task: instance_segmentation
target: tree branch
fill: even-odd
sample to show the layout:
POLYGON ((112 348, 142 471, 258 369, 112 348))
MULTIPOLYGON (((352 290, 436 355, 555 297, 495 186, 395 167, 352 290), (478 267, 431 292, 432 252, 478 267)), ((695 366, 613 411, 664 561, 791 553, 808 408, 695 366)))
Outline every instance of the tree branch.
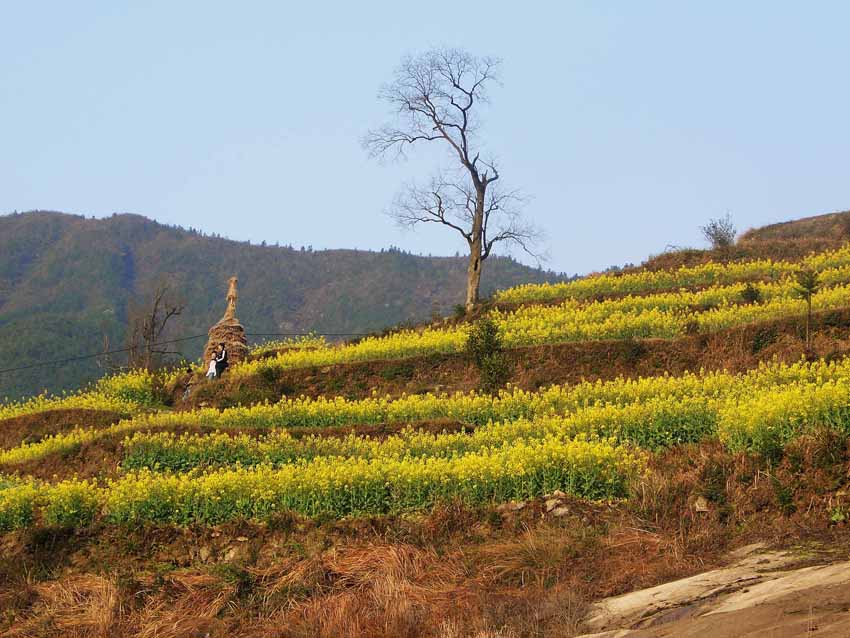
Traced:
POLYGON ((418 57, 406 57, 396 70, 392 81, 381 88, 378 97, 395 108, 397 121, 404 126, 393 124, 369 131, 363 139, 363 144, 373 157, 382 157, 393 151, 402 157, 406 148, 420 142, 442 141, 455 153, 460 162, 470 173, 474 182, 480 182, 476 166, 478 155, 471 159, 471 148, 476 126, 471 114, 474 104, 487 102, 486 88, 491 83, 498 82, 497 72, 501 61, 494 58, 477 58, 457 49, 443 49, 430 52, 418 57))
POLYGON ((392 210, 388 213, 401 227, 412 228, 423 223, 438 223, 446 226, 456 231, 468 242, 472 241, 471 233, 462 226, 457 214, 458 210, 458 202, 452 191, 452 185, 439 178, 434 178, 428 187, 419 187, 414 184, 408 185, 396 198, 392 210))

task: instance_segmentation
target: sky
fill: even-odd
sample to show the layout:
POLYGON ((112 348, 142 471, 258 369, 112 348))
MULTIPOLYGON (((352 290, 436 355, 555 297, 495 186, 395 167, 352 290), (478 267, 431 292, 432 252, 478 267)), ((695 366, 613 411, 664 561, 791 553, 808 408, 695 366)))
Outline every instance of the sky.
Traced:
POLYGON ((646 258, 671 246, 703 246, 699 226, 728 212, 739 229, 850 208, 850 86, 848 82, 850 2, 694 1, 427 2, 119 2, 0 0, 0 212, 51 209, 97 217, 125 211, 235 239, 330 248, 378 249, 392 245, 421 254, 452 254, 465 248, 451 230, 434 227, 415 232, 398 229, 385 214, 400 186, 452 164, 450 155, 414 149, 406 162, 377 162, 360 146, 363 134, 387 120, 390 111, 376 96, 403 56, 436 47, 457 47, 502 59, 501 80, 482 116, 481 146, 499 159, 503 183, 526 194, 525 215, 546 233, 547 269, 578 274, 646 258))

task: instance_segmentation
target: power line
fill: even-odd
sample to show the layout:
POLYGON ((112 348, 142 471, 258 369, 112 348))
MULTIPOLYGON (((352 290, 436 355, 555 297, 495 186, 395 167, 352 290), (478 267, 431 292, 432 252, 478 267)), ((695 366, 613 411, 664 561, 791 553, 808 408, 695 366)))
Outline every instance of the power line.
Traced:
MULTIPOLYGON (((102 356, 127 352, 134 348, 126 348, 104 351, 93 354, 83 355, 56 360, 39 362, 19 367, 4 369, 0 370, 0 374, 21 371, 51 365, 58 365, 95 358, 102 356)), ((196 339, 207 335, 195 335, 193 336, 180 338, 153 344, 149 347, 156 347, 196 339)))
POLYGON ((337 336, 368 336, 374 333, 327 333, 312 332, 308 333, 244 333, 248 336, 282 336, 286 337, 309 336, 328 336, 332 337, 337 336))
MULTIPOLYGON (((127 352, 135 348, 129 347, 118 349, 48 361, 39 362, 7 369, 0 369, 0 374, 4 374, 53 365, 60 365, 115 354, 127 352)), ((262 337, 275 336, 285 337, 314 336, 343 337, 367 336, 371 333, 322 333, 312 332, 310 333, 244 333, 248 336, 262 337)), ((196 339, 209 336, 205 334, 200 334, 149 344, 152 348, 196 339)))

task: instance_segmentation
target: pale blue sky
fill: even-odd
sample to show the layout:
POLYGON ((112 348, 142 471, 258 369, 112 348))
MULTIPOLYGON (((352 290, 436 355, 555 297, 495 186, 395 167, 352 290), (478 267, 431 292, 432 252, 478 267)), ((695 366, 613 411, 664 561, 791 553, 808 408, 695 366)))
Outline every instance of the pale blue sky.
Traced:
POLYGON ((698 225, 729 210, 740 228, 850 207, 850 87, 848 83, 850 4, 843 2, 458 2, 454 1, 329 3, 245 2, 0 1, 0 211, 50 209, 93 215, 130 212, 243 240, 377 249, 393 244, 421 253, 448 254, 463 247, 446 232, 399 232, 382 214, 405 179, 428 176, 434 155, 384 166, 369 159, 358 143, 367 129, 382 122, 387 109, 374 96, 403 55, 433 46, 460 46, 476 54, 503 57, 503 81, 485 115, 487 147, 501 160, 503 180, 533 196, 526 214, 547 232, 550 268, 577 273, 642 258, 671 244, 700 245, 698 225))

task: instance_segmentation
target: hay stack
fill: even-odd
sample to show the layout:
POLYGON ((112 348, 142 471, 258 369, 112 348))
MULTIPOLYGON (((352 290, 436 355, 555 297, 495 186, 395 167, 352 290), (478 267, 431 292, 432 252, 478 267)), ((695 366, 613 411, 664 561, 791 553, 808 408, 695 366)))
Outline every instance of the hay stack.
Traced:
POLYGON ((227 308, 221 320, 211 327, 208 333, 209 337, 204 353, 204 367, 206 367, 217 351, 220 343, 224 343, 228 353, 228 362, 231 366, 245 359, 249 352, 244 328, 235 315, 236 305, 238 298, 237 289, 238 277, 230 277, 227 298, 227 308))

